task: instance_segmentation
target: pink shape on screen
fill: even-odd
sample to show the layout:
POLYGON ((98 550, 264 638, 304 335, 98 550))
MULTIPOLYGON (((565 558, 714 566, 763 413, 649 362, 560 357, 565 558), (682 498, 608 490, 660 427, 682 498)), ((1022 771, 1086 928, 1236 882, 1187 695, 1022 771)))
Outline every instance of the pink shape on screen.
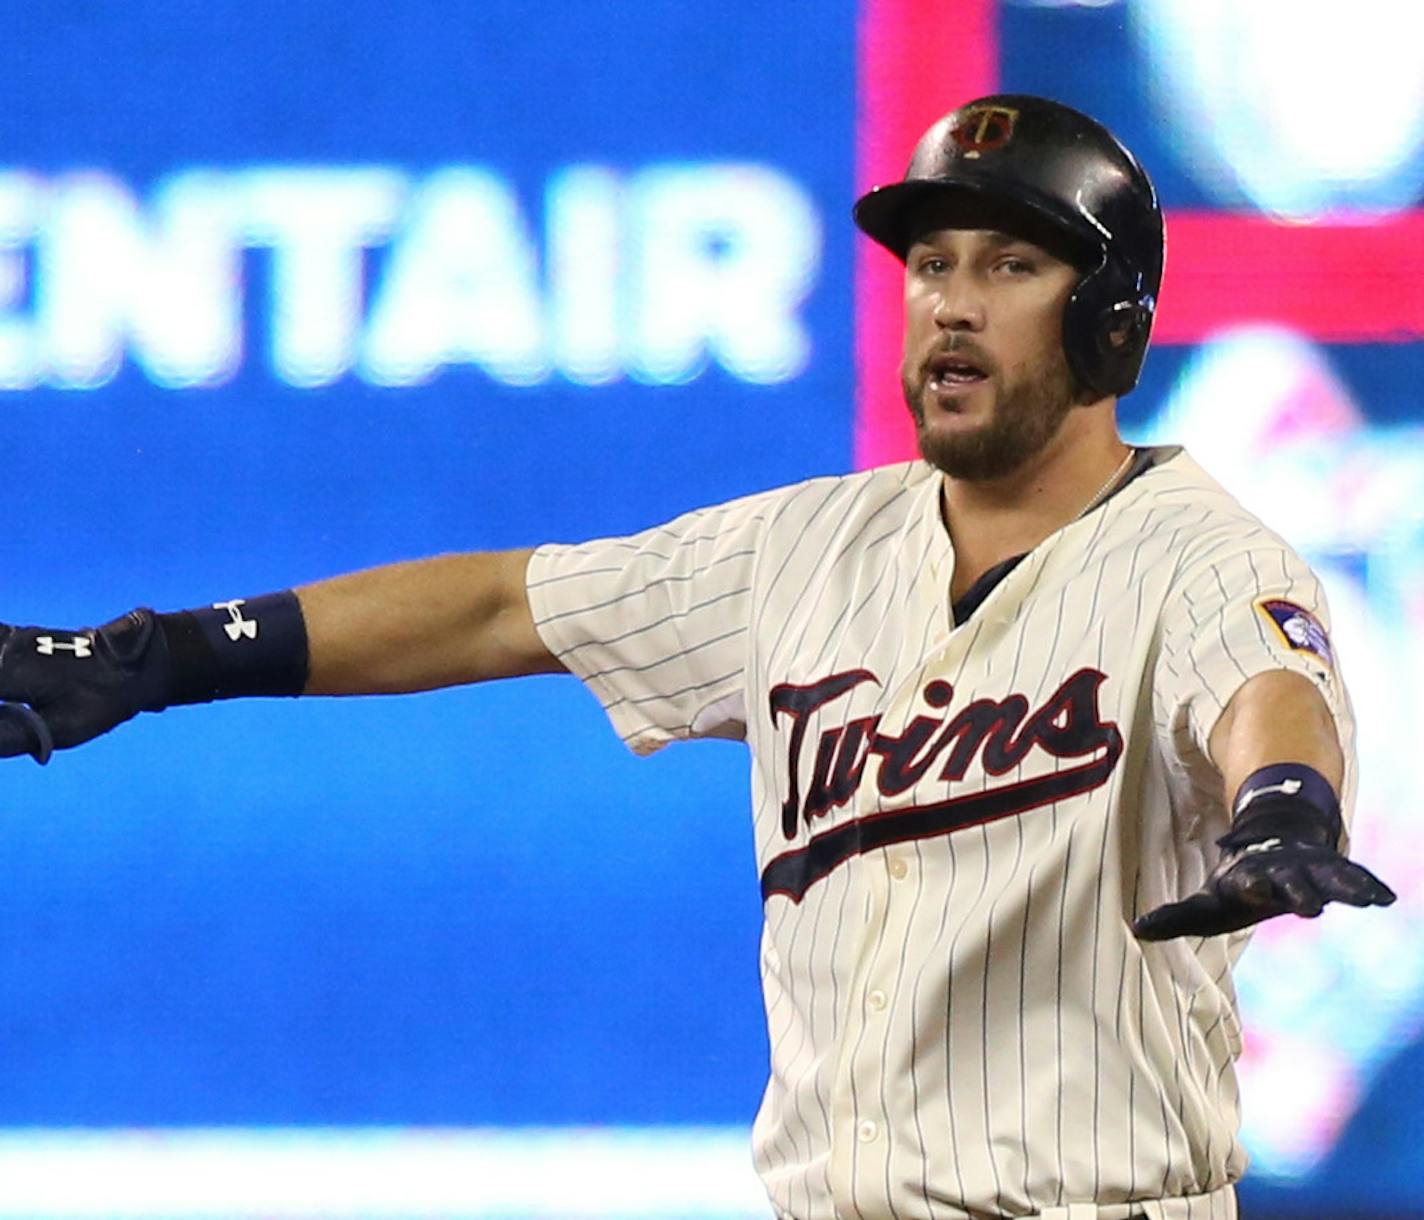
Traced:
MULTIPOLYGON (((901 178, 916 140, 938 117, 965 101, 993 91, 997 83, 997 32, 994 0, 956 0, 953 4, 924 0, 863 0, 860 13, 856 180, 857 192, 901 178)), ((890 254, 863 237, 857 240, 855 266, 856 418, 854 432, 854 462, 859 469, 914 457, 914 435, 901 397, 898 372, 902 333, 901 264, 890 254)))
POLYGON ((1424 337, 1424 210, 1416 209, 1374 222, 1284 223, 1250 213, 1168 212, 1167 266, 1153 340, 1162 343, 1193 343, 1229 327, 1262 323, 1281 325, 1323 343, 1410 342, 1424 337))

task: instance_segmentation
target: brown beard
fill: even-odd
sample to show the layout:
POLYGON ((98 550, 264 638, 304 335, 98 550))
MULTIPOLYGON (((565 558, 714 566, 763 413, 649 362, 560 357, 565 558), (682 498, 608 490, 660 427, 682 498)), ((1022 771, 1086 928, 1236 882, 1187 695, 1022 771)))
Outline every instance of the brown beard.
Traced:
POLYGON ((950 477, 969 481, 992 480, 1009 475, 1041 451, 1056 434, 1074 405, 1085 400, 1084 391, 1060 353, 1058 360, 1045 368, 1034 379, 1018 383, 1005 389, 989 422, 972 432, 949 436, 930 432, 925 426, 924 398, 931 375, 927 362, 913 378, 902 374, 902 388, 907 406, 916 423, 918 444, 922 458, 950 477))

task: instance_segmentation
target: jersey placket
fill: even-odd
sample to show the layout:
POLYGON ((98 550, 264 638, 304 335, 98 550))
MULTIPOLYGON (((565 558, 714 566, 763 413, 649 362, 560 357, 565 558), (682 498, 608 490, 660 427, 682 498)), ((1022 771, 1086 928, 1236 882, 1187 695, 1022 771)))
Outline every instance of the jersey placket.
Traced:
MULTIPOLYGON (((914 1146, 913 1123, 896 1109, 906 1091, 905 1081, 885 1079, 889 1024, 913 1022, 913 1014, 902 1012, 900 959, 903 946, 916 940, 915 917, 925 883, 920 852, 913 841, 887 847, 860 860, 858 871, 866 897, 866 919, 858 952, 833 1107, 834 1131, 831 1177, 839 1214, 844 1217, 893 1216, 894 1161, 900 1156, 923 1157, 923 1150, 914 1146)), ((921 583, 934 604, 918 607, 932 625, 923 659, 898 682, 882 724, 901 733, 913 718, 930 710, 922 698, 926 684, 938 680, 957 685, 973 667, 971 653, 990 646, 985 636, 1000 633, 1049 558, 1056 536, 1034 551, 992 590, 973 618, 960 626, 953 625, 949 595, 954 553, 938 520, 938 536, 928 555, 931 579, 921 583)), ((907 805, 943 798, 942 784, 934 769, 907 794, 907 805)), ((869 769, 860 789, 873 809, 884 807, 869 769)))
MULTIPOLYGON (((893 1216, 891 1164, 902 1130, 882 1099, 889 1098, 892 1111, 899 1082, 885 1080, 886 1027, 898 1017, 898 956, 907 936, 919 888, 917 854, 913 844, 899 844, 851 861, 866 906, 848 999, 833 1092, 830 1182, 839 1219, 893 1216)), ((900 729, 916 712, 926 671, 923 659, 948 650, 955 633, 949 604, 949 585, 955 559, 939 510, 939 479, 935 479, 926 496, 920 528, 928 531, 928 544, 921 553, 928 579, 914 580, 915 573, 906 573, 906 583, 914 588, 906 629, 923 642, 908 655, 904 652, 885 670, 892 683, 881 723, 900 729)), ((856 817, 882 809, 873 768, 867 767, 856 802, 856 817)), ((920 548, 909 547, 905 561, 920 548)))
POLYGON ((913 933, 913 919, 922 887, 918 855, 912 843, 882 850, 863 868, 872 917, 867 922, 864 950, 853 993, 858 1010, 854 1039, 848 1042, 845 1099, 852 1109, 850 1135, 845 1144, 853 1159, 847 1191, 837 1195, 851 1199, 854 1213, 869 1216, 893 1215, 893 1201, 887 1194, 893 1187, 892 1160, 917 1150, 900 1146, 913 1132, 901 1105, 907 1082, 887 1076, 891 1026, 903 1026, 909 1018, 901 990, 901 956, 913 933))
POLYGON ((881 1104, 884 1065, 880 1055, 891 999, 883 983, 882 949, 892 923, 888 852, 882 851, 874 858, 861 860, 857 870, 867 909, 847 1000, 848 1009, 833 1093, 833 1129, 830 1176, 838 1217, 883 1216, 891 1135, 890 1117, 881 1104))

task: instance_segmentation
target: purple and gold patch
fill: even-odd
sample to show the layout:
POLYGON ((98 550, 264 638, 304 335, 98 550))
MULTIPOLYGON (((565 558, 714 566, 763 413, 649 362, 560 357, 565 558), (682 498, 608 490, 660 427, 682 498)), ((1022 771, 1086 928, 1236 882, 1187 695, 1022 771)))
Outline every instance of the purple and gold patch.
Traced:
POLYGON ((1256 603, 1257 610, 1271 622, 1284 643, 1294 651, 1309 652, 1333 667, 1333 653, 1327 632, 1318 619, 1309 611, 1295 603, 1282 599, 1264 599, 1256 603))

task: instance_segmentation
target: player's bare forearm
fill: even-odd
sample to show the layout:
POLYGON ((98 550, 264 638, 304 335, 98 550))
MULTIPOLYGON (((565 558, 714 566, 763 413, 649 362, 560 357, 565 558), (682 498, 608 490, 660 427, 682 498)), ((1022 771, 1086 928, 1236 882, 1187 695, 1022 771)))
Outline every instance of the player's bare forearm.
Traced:
POLYGON ((88 742, 141 712, 244 696, 401 693, 563 669, 538 637, 524 586, 530 550, 442 556, 349 574, 294 590, 217 602, 192 610, 161 614, 143 606, 98 627, 76 630, 0 625, 0 757, 28 754, 44 764, 53 751, 88 742))
POLYGON ((1298 763, 1312 768, 1325 778, 1338 794, 1342 785, 1344 761, 1335 721, 1322 695, 1306 676, 1287 670, 1272 670, 1254 676, 1237 690, 1214 729, 1209 744, 1211 755, 1224 780, 1224 795, 1228 806, 1247 778, 1259 769, 1277 763, 1298 763))
POLYGON ((530 550, 453 554, 356 572, 297 588, 309 641, 309 672, 305 693, 335 695, 412 692, 525 674, 559 672, 564 669, 541 642, 530 614, 524 581, 530 550))

